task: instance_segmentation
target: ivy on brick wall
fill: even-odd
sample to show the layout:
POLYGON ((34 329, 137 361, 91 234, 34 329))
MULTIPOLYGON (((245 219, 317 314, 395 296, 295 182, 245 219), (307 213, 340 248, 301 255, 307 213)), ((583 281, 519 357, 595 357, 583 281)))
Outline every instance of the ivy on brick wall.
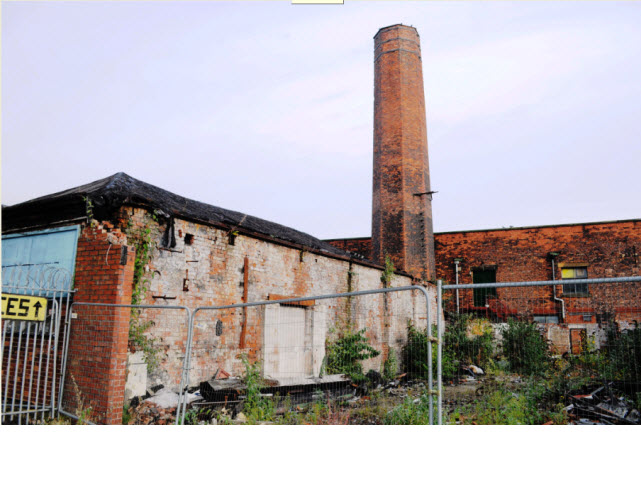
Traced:
MULTIPOLYGON (((148 275, 149 265, 152 260, 157 244, 154 238, 156 234, 157 217, 153 214, 146 213, 144 223, 140 225, 136 225, 130 220, 125 231, 127 235, 129 243, 135 247, 135 257, 132 296, 132 304, 137 305, 144 304, 146 298, 153 272, 148 275)), ((155 344, 154 339, 147 334, 148 330, 153 326, 154 322, 141 319, 141 309, 132 309, 130 320, 129 341, 136 349, 141 350, 149 372, 153 371, 159 365, 159 349, 155 344)))

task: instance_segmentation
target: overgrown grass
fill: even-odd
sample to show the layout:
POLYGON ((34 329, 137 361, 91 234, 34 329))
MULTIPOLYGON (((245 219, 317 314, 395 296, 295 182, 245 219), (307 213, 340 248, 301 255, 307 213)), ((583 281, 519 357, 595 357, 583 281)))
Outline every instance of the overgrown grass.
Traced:
MULTIPOLYGON (((404 399, 403 403, 391 410, 383 419, 383 423, 387 425, 429 425, 429 399, 427 395, 423 394, 416 398, 413 398, 409 396, 404 399)), ((435 416, 435 408, 434 413, 435 416)))
POLYGON ((539 381, 530 381, 520 388, 509 388, 507 384, 502 382, 486 385, 482 394, 475 401, 457 409, 449 417, 449 422, 453 424, 478 425, 534 425, 547 423, 558 424, 564 424, 568 422, 564 413, 562 404, 553 405, 545 401, 546 386, 539 381))

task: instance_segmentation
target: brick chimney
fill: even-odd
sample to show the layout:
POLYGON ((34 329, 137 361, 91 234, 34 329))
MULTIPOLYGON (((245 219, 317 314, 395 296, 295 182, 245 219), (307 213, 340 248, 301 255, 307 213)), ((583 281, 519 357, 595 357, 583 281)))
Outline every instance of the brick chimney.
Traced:
POLYGON ((373 260, 384 264, 386 254, 390 256, 395 267, 425 280, 433 280, 435 275, 434 239, 433 234, 426 124, 425 104, 419 34, 415 28, 402 25, 393 25, 379 30, 375 37, 374 147, 373 202, 372 235, 373 260))

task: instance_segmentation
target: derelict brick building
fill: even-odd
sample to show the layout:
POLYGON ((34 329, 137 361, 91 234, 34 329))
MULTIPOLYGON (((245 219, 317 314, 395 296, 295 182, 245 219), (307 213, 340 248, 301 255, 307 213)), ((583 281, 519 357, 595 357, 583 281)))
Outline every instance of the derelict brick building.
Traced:
MULTIPOLYGON (((527 270, 530 279, 549 279, 547 253, 558 250, 564 262, 584 265, 592 275, 619 275, 622 263, 630 275, 639 273, 636 253, 641 250, 638 221, 584 227, 519 230, 434 234, 432 228, 431 194, 419 34, 411 26, 395 25, 381 29, 375 37, 375 85, 372 237, 322 241, 304 233, 256 217, 190 200, 120 173, 86 185, 3 208, 3 270, 14 264, 34 262, 64 264, 75 276, 75 302, 188 306, 215 306, 386 287, 385 263, 388 256, 397 270, 389 286, 426 285, 434 294, 433 280, 443 278, 453 283, 454 262, 473 273, 460 281, 474 281, 474 272, 494 271, 496 280, 522 279, 516 272, 527 270), (145 291, 134 293, 137 256, 142 248, 141 237, 152 247, 151 258, 144 266, 145 291)), ((222 329, 205 322, 195 328, 195 345, 225 347, 216 349, 195 348, 189 383, 194 385, 221 370, 237 375, 243 372, 239 353, 262 362, 265 376, 282 380, 292 368, 309 376, 319 376, 325 351, 324 343, 336 325, 354 306, 339 300, 326 305, 282 305, 222 316, 222 329), (277 333, 268 343, 265 331, 281 309, 305 325, 298 340, 310 348, 286 358, 279 353, 293 346, 277 333)), ((104 423, 119 423, 125 394, 136 395, 153 385, 176 382, 183 361, 172 348, 163 353, 160 367, 147 376, 140 367, 140 353, 129 351, 130 315, 125 311, 110 311, 104 316, 77 315, 71 331, 68 369, 80 389, 88 393, 104 423)), ((398 355, 407 337, 407 318, 427 319, 424 305, 413 296, 402 299, 373 297, 358 302, 362 315, 356 328, 365 328, 369 340, 381 350, 381 357, 366 361, 366 368, 379 369, 393 347, 398 355), (397 312, 390 322, 387 312, 397 312)), ((169 345, 185 345, 184 325, 178 317, 167 322, 149 310, 142 320, 156 322, 150 331, 169 345)), ((436 312, 434 295, 429 311, 436 312)))

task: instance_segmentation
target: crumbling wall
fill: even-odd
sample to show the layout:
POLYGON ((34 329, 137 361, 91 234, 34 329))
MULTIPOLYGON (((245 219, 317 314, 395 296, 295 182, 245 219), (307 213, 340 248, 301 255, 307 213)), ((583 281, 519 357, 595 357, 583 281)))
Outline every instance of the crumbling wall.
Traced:
MULTIPOLYGON (((342 292, 383 288, 382 276, 383 270, 270 242, 224 230, 175 218, 174 225, 176 245, 170 248, 162 247, 156 249, 148 268, 150 284, 145 303, 158 305, 217 306, 282 298, 301 297, 342 292)), ((250 361, 263 361, 263 336, 264 306, 214 311, 201 311, 195 317, 190 383, 194 384, 209 378, 219 370, 234 375, 241 375, 244 371, 240 355, 246 355, 250 361)), ((424 297, 421 293, 403 292, 396 294, 379 295, 323 301, 303 306, 327 322, 325 330, 331 340, 345 322, 351 320, 355 329, 367 328, 366 335, 374 347, 382 350, 382 355, 366 362, 364 368, 379 369, 390 345, 399 352, 406 339, 408 321, 412 320, 425 326, 426 318, 424 297)), ((149 379, 150 384, 175 384, 183 359, 185 333, 183 329, 160 329, 152 327, 151 334, 162 338, 162 344, 172 345, 171 352, 163 352, 163 364, 149 379)), ((149 222, 149 216, 144 210, 127 208, 122 211, 122 219, 134 225, 149 222)), ((390 279, 390 286, 412 285, 411 277, 396 275, 390 279)), ((165 224, 156 230, 156 242, 160 247, 165 224)), ((430 311, 436 312, 434 288, 430 311)))
MULTIPOLYGON (((128 309, 116 309, 101 315, 93 315, 79 306, 71 323, 66 379, 63 402, 63 409, 74 414, 82 404, 83 409, 91 408, 91 420, 107 424, 120 424, 122 419, 130 313, 128 309)), ((108 222, 100 223, 94 221, 89 225, 83 226, 78 242, 74 285, 77 290, 74 297, 75 302, 130 304, 132 291, 134 252, 127 244, 125 235, 108 222)))

